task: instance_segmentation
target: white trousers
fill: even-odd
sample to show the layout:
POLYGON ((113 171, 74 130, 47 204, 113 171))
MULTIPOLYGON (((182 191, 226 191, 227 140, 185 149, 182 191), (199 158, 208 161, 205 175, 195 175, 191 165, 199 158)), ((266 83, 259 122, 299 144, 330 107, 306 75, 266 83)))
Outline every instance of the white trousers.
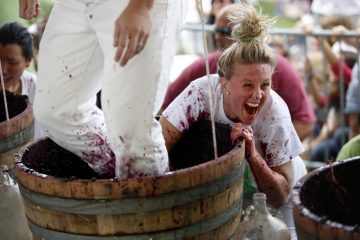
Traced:
POLYGON ((124 68, 114 61, 116 50, 113 45, 114 22, 128 4, 129 0, 59 0, 53 8, 40 45, 38 82, 34 105, 34 114, 47 134, 59 145, 75 153, 89 164, 96 172, 104 177, 116 176, 122 179, 137 176, 153 176, 163 174, 168 170, 168 157, 160 124, 154 119, 162 103, 169 78, 169 73, 176 47, 176 42, 185 14, 185 0, 155 0, 152 12, 152 27, 146 46, 141 53, 129 61, 124 68), (96 93, 102 88, 102 111, 96 107, 96 93))
MULTIPOLYGON (((279 209, 284 218, 284 222, 285 222, 290 232, 291 236, 291 240, 297 240, 297 236, 296 231, 293 215, 292 204, 292 192, 291 192, 288 200, 286 204, 285 204, 279 209)), ((300 156, 299 156, 292 159, 292 189, 297 182, 297 181, 307 174, 307 170, 305 164, 300 156)))

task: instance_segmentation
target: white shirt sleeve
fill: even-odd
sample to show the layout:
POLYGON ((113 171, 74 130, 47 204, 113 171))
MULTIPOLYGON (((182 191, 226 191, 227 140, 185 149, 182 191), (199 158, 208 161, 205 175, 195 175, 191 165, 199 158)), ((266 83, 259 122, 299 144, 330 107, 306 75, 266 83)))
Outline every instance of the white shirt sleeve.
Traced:
POLYGON ((163 113, 163 116, 176 127, 179 131, 183 131, 187 129, 195 122, 200 119, 208 119, 209 114, 208 113, 207 103, 208 99, 205 89, 205 78, 201 78, 190 83, 190 84, 167 108, 163 113))

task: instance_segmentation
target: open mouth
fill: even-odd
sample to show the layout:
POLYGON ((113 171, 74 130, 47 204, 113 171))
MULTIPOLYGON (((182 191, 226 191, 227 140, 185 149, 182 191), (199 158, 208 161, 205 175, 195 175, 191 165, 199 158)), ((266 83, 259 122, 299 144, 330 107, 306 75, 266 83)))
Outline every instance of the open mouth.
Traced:
POLYGON ((246 103, 244 104, 246 112, 250 115, 254 115, 256 113, 259 106, 259 103, 246 103))

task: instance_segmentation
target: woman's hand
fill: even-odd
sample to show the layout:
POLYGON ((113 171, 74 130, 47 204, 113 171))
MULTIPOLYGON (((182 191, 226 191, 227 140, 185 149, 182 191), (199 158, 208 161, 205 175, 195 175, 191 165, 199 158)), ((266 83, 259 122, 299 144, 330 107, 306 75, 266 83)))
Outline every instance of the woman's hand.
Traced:
POLYGON ((29 20, 35 17, 39 14, 40 10, 40 4, 39 0, 19 0, 19 15, 21 18, 29 20))
POLYGON ((260 191, 266 194, 269 202, 273 207, 278 208, 284 204, 287 200, 290 192, 291 173, 291 161, 279 166, 270 168, 265 161, 260 155, 256 149, 255 144, 253 133, 251 126, 240 123, 238 123, 232 126, 231 137, 232 143, 235 144, 240 141, 245 140, 245 154, 259 190, 260 191))
POLYGON ((117 49, 115 56, 115 62, 121 61, 120 64, 121 66, 125 66, 130 59, 134 56, 142 51, 146 44, 149 34, 151 27, 151 23, 150 12, 152 5, 151 1, 136 1, 132 0, 127 7, 117 19, 115 23, 114 40, 114 45, 117 49))
POLYGON ((253 156, 256 152, 255 144, 254 140, 253 131, 251 127, 251 126, 240 123, 237 123, 233 125, 231 133, 231 140, 234 145, 239 142, 243 140, 245 140, 245 154, 248 159, 250 157, 248 156, 253 156))

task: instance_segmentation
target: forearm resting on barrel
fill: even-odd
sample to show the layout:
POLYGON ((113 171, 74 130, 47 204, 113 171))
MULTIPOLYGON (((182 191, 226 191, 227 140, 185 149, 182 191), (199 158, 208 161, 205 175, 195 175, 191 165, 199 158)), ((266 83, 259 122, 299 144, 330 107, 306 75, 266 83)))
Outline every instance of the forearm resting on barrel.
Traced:
POLYGON ((161 116, 159 121, 162 127, 162 132, 164 137, 167 150, 170 151, 175 144, 180 140, 183 134, 182 133, 182 132, 177 129, 173 124, 168 121, 165 117, 161 116))
POLYGON ((280 166, 270 168, 266 163, 262 157, 256 152, 248 161, 256 182, 259 191, 265 193, 267 196, 268 201, 273 207, 278 208, 287 202, 291 187, 291 161, 288 162, 280 166))

